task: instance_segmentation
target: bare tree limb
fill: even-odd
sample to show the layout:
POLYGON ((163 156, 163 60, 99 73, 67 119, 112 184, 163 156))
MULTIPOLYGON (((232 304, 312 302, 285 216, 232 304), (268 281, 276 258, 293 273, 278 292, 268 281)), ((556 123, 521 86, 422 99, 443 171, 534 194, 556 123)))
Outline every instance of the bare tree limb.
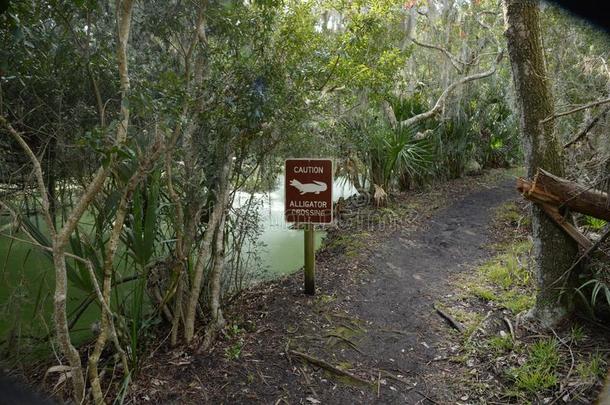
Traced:
POLYGON ((503 56, 503 52, 500 52, 498 55, 492 68, 486 71, 467 76, 462 78, 448 86, 437 100, 433 108, 427 111, 400 122, 400 126, 413 126, 427 119, 431 118, 440 112, 444 106, 449 94, 458 87, 466 83, 488 77, 496 73, 497 67, 503 56))
POLYGON ((216 193, 217 197, 204 234, 202 244, 196 260, 193 279, 189 294, 184 323, 184 332, 185 340, 187 344, 191 342, 194 336, 194 326, 197 306, 202 287, 204 272, 205 267, 210 257, 213 238, 216 230, 223 221, 230 191, 230 187, 229 180, 231 175, 233 151, 224 157, 225 160, 220 172, 220 179, 218 188, 216 193))
MULTIPOLYGON (((129 203, 135 190, 153 165, 155 160, 162 154, 162 150, 158 139, 152 146, 141 164, 126 184, 117 208, 114 223, 109 238, 107 242, 103 270, 103 291, 100 290, 97 280, 93 281, 101 304, 107 307, 111 297, 112 281, 114 266, 114 259, 125 220, 128 213, 129 203)), ((93 352, 89 356, 89 372, 94 400, 96 404, 103 404, 104 400, 98 372, 98 362, 106 343, 109 332, 117 347, 117 351, 122 354, 115 331, 112 313, 109 308, 102 314, 100 331, 95 344, 93 352)), ((122 356, 124 371, 125 375, 130 374, 126 356, 122 356)))
POLYGON ((398 125, 397 119, 393 109, 391 105, 387 100, 383 100, 381 104, 382 110, 384 114, 386 119, 391 127, 394 128, 398 125))
POLYGON ((610 97, 591 102, 575 108, 570 110, 554 114, 540 121, 540 125, 550 121, 560 117, 572 114, 583 110, 610 103, 610 97))
POLYGON ((25 141, 21 135, 6 119, 6 118, 0 115, 0 123, 20 146, 28 157, 34 168, 34 173, 41 198, 43 211, 42 213, 46 223, 52 236, 55 236, 55 230, 54 223, 51 217, 50 209, 50 205, 41 165, 39 160, 25 141))
POLYGON ((412 42, 419 46, 430 49, 434 49, 439 51, 446 55, 446 56, 450 61, 453 66, 460 74, 463 73, 463 66, 468 64, 460 60, 445 48, 435 45, 423 43, 418 41, 414 38, 411 38, 412 42))
MULTIPOLYGON (((56 333, 59 345, 63 353, 67 358, 72 370, 72 382, 74 389, 74 398, 77 403, 83 402, 85 393, 85 378, 79 353, 72 344, 70 336, 66 310, 66 305, 68 288, 67 271, 65 259, 65 248, 71 234, 77 226, 80 219, 95 197, 102 188, 108 176, 117 156, 113 153, 108 164, 100 166, 90 183, 88 184, 62 228, 53 238, 53 258, 55 270, 54 317, 56 333)), ((129 123, 129 105, 127 100, 130 87, 128 69, 127 47, 131 25, 131 19, 133 0, 116 0, 117 24, 117 57, 121 94, 120 122, 116 130, 115 145, 123 144, 127 136, 127 130, 129 123)))
POLYGON ((581 132, 576 135, 573 139, 565 144, 563 148, 567 148, 578 142, 587 135, 592 128, 604 117, 605 117, 610 110, 610 107, 607 107, 599 114, 588 122, 581 132))
POLYGON ((448 322, 450 326, 457 330, 458 332, 463 333, 464 331, 464 326, 460 323, 453 319, 450 315, 443 311, 435 305, 433 305, 433 307, 439 316, 440 316, 448 322))
POLYGON ((371 381, 365 379, 333 365, 321 359, 317 358, 305 353, 294 350, 289 350, 289 353, 302 359, 316 366, 324 369, 340 376, 347 377, 353 380, 366 385, 372 385, 371 381))

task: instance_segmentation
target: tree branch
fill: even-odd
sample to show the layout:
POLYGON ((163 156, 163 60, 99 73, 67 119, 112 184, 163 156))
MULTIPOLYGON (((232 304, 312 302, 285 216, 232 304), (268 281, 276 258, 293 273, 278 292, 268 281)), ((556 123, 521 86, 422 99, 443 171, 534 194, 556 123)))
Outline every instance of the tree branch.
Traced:
POLYGON ((610 97, 602 99, 580 106, 573 109, 555 114, 544 119, 540 121, 540 125, 550 121, 560 117, 572 114, 583 110, 610 103, 610 97))
POLYGON ((28 157, 34 168, 34 172, 42 202, 43 213, 43 217, 47 225, 52 236, 55 236, 55 230, 54 223, 51 218, 50 207, 47 191, 40 162, 29 146, 24 140, 20 133, 2 116, 0 114, 0 125, 7 129, 9 133, 20 146, 28 157))
POLYGON ((598 115, 592 119, 586 124, 585 128, 570 141, 564 145, 564 148, 567 148, 578 142, 587 135, 592 128, 599 122, 599 120, 606 116, 609 111, 610 111, 610 107, 607 107, 598 115))
POLYGON ((451 53, 446 49, 442 47, 430 44, 423 43, 418 41, 414 38, 411 38, 412 42, 422 47, 430 49, 434 49, 440 51, 445 54, 459 74, 463 73, 463 65, 466 65, 466 63, 460 60, 451 53))
POLYGON ((432 117, 439 113, 445 105, 446 100, 451 92, 458 87, 468 82, 478 80, 492 75, 497 71, 497 67, 503 56, 503 52, 500 52, 497 57, 495 62, 492 68, 486 71, 464 77, 448 86, 437 100, 433 108, 427 111, 400 122, 400 126, 412 126, 432 117))

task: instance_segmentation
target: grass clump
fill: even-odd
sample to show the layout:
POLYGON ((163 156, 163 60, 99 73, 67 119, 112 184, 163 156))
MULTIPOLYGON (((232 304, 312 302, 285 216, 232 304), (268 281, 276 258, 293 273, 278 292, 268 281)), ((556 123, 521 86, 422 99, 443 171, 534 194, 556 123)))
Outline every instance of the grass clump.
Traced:
POLYGON ((531 222, 529 215, 524 215, 521 210, 517 203, 513 202, 509 202, 502 205, 496 209, 495 214, 495 218, 497 221, 515 226, 529 226, 531 222))
POLYGON ((583 361, 579 362, 576 367, 576 372, 580 379, 586 382, 593 382, 604 375, 606 367, 605 368, 606 364, 603 358, 599 353, 595 353, 588 358, 583 361))
POLYGON ((556 371, 560 361, 559 345, 556 339, 552 338, 548 338, 537 342, 530 348, 527 361, 521 366, 512 368, 509 372, 510 377, 514 380, 516 389, 530 393, 538 393, 550 389, 558 383, 556 371))
POLYGON ((522 217, 519 211, 517 204, 514 202, 509 202, 500 206, 496 211, 495 215, 497 220, 508 223, 515 224, 519 223, 522 217))
POLYGON ((534 304, 534 294, 530 292, 532 279, 527 265, 532 244, 530 240, 516 242, 503 248, 504 252, 500 254, 479 268, 477 278, 466 285, 466 289, 472 295, 489 302, 495 302, 514 313, 518 313, 528 309, 534 304))
POLYGON ((535 299, 534 295, 531 295, 517 291, 513 290, 499 294, 498 297, 497 302, 501 305, 515 314, 525 311, 532 307, 535 303, 535 299))
POLYGON ((514 286, 528 286, 530 279, 530 275, 528 269, 520 263, 518 253, 512 252, 507 254, 501 255, 496 258, 482 267, 481 270, 489 281, 505 289, 509 289, 514 286))
POLYGON ((495 293, 490 289, 482 286, 474 285, 469 287, 469 290, 471 294, 486 301, 496 301, 497 297, 495 293))
POLYGON ((528 367, 521 367, 516 370, 515 375, 516 387, 521 390, 531 393, 536 393, 540 391, 549 389, 557 384, 557 377, 553 374, 545 370, 526 368, 528 367))
POLYGON ((502 336, 495 336, 489 339, 487 343, 490 348, 495 352, 499 354, 513 350, 514 346, 514 341, 510 335, 504 335, 502 336))

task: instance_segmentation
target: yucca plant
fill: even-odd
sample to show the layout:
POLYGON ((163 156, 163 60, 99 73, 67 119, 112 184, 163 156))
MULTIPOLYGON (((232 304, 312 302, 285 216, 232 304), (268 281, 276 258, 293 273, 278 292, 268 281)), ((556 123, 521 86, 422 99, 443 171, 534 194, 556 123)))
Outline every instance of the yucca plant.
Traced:
POLYGON ((419 127, 408 127, 399 125, 395 128, 384 122, 380 121, 373 117, 344 122, 343 126, 351 138, 355 140, 355 146, 359 160, 364 168, 363 173, 364 180, 362 183, 367 185, 372 194, 375 185, 388 192, 394 186, 406 183, 403 179, 408 179, 407 183, 422 179, 432 172, 434 157, 432 143, 427 139, 419 139, 417 135, 419 127))
MULTIPOLYGON (((67 269, 68 281, 75 287, 87 294, 92 294, 94 290, 93 284, 89 274, 89 271, 81 261, 75 261, 76 267, 72 264, 73 261, 67 260, 66 265, 67 269)), ((42 251, 52 264, 53 260, 51 251, 52 243, 42 227, 41 223, 38 224, 29 217, 24 215, 19 218, 24 231, 37 243, 43 247, 42 251)), ((97 254, 97 249, 85 240, 83 238, 77 226, 75 233, 70 237, 71 252, 80 257, 88 259, 92 262, 94 270, 101 275, 101 269, 97 254)))
POLYGON ((160 181, 161 174, 160 170, 156 170, 148 177, 147 182, 137 188, 132 201, 131 212, 126 222, 122 239, 125 245, 126 254, 134 265, 134 271, 139 276, 131 285, 131 289, 125 297, 124 312, 127 318, 127 324, 126 331, 129 341, 131 364, 132 369, 136 369, 138 364, 138 355, 140 347, 140 337, 145 329, 151 324, 151 320, 147 318, 145 311, 146 303, 146 285, 150 266, 156 251, 156 242, 160 227, 158 215, 162 203, 160 181))
POLYGON ((418 127, 406 127, 400 126, 392 131, 392 139, 388 163, 392 166, 389 170, 389 175, 395 178, 400 182, 401 188, 408 189, 414 181, 421 180, 430 174, 434 160, 434 155, 431 142, 427 138, 421 139, 417 139, 418 127))
POLYGON ((601 305, 608 307, 610 306, 610 287, 608 283, 600 278, 594 278, 584 283, 576 289, 576 291, 583 301, 592 315, 594 315, 596 309, 601 305))

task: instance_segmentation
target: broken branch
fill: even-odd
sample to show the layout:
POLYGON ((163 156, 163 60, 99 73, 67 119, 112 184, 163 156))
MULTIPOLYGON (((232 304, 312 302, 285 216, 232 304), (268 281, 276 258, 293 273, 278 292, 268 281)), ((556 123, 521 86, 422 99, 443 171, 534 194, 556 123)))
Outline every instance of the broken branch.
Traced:
POLYGON ((289 350, 289 353, 301 358, 306 361, 314 365, 322 368, 335 374, 346 377, 367 385, 371 385, 371 382, 353 374, 349 372, 339 368, 325 361, 307 354, 297 351, 293 350, 289 350))
POLYGON ((464 332, 464 328, 460 323, 455 320, 448 314, 443 311, 435 305, 433 307, 437 313, 439 315, 448 322, 450 326, 457 330, 458 332, 462 333, 464 332))
POLYGON ((547 204, 559 208, 565 206, 574 211, 589 215, 606 221, 610 221, 610 210, 608 207, 608 194, 600 190, 590 189, 579 184, 556 176, 544 170, 539 169, 532 182, 521 178, 517 179, 517 188, 525 198, 541 204, 547 204))

